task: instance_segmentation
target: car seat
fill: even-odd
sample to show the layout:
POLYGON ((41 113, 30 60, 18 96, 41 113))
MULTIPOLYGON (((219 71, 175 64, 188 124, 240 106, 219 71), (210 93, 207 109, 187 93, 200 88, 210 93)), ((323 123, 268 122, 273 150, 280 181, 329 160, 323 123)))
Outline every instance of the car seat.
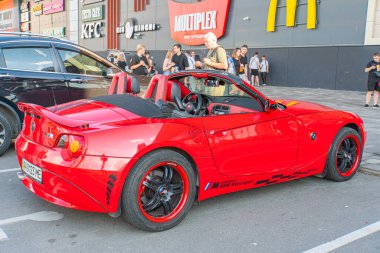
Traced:
POLYGON ((108 91, 108 95, 119 94, 136 94, 140 93, 140 85, 139 80, 134 76, 126 74, 128 73, 123 72, 119 72, 114 76, 108 91))

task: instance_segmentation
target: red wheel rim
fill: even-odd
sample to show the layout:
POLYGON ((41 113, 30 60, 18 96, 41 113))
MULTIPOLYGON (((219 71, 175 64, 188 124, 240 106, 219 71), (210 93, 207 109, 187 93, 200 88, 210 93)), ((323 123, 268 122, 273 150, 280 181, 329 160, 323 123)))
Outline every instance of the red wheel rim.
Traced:
POLYGON ((143 177, 139 185, 138 196, 138 202, 140 210, 145 217, 152 221, 161 223, 170 221, 176 217, 181 213, 185 206, 189 196, 189 179, 183 167, 178 164, 171 162, 162 162, 153 166, 143 177))
POLYGON ((344 177, 351 176, 356 170, 359 164, 360 159, 361 155, 361 148, 359 139, 354 135, 348 135, 339 143, 338 149, 335 155, 336 169, 339 174, 344 177))

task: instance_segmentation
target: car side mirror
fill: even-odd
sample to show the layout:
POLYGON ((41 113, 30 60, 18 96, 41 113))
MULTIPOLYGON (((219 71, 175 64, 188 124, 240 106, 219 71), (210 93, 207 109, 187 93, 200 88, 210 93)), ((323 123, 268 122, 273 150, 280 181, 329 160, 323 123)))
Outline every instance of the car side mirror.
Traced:
POLYGON ((266 99, 264 103, 264 111, 268 111, 270 108, 270 104, 269 99, 266 99))
POLYGON ((277 108, 277 104, 270 100, 271 99, 266 99, 264 105, 264 111, 272 110, 276 110, 277 108))

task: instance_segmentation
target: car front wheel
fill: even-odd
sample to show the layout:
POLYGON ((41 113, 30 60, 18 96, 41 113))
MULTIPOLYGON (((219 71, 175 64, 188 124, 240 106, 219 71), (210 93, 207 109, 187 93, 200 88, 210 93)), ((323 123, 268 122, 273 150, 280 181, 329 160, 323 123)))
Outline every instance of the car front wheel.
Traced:
POLYGON ((344 127, 339 131, 332 144, 328 157, 326 166, 327 171, 326 178, 336 181, 345 181, 351 178, 357 171, 360 165, 361 160, 362 156, 362 141, 360 136, 356 130, 350 128, 344 127))
POLYGON ((175 226, 181 222, 189 211, 194 201, 196 193, 196 177, 191 164, 183 155, 171 150, 159 150, 148 154, 139 160, 134 166, 129 174, 124 186, 122 197, 122 211, 125 218, 129 223, 138 228, 149 231, 161 231, 169 229, 175 226))

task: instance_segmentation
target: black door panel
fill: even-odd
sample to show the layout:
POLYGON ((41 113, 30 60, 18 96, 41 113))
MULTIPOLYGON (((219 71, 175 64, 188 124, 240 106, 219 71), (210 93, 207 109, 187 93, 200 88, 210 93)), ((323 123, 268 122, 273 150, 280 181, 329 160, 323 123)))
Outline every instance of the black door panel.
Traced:
POLYGON ((16 103, 17 102, 25 102, 32 103, 44 106, 51 106, 69 101, 69 95, 67 87, 64 80, 64 75, 59 73, 32 72, 16 70, 0 70, 0 86, 4 92, 8 93, 8 98, 16 103))

